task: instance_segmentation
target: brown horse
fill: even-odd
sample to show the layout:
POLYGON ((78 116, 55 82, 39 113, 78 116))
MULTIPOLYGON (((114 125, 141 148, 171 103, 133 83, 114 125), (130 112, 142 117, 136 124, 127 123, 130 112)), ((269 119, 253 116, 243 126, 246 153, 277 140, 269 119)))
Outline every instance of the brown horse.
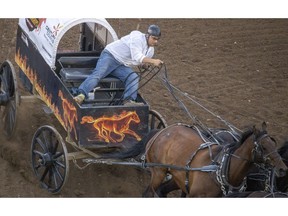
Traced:
POLYGON ((174 182, 181 190, 191 197, 219 197, 228 193, 236 189, 240 190, 244 179, 252 165, 255 163, 268 163, 275 168, 276 175, 281 176, 285 175, 287 168, 277 151, 276 143, 271 139, 266 130, 266 124, 263 122, 261 131, 253 127, 243 133, 239 142, 227 145, 220 145, 216 143, 203 141, 203 137, 193 128, 181 124, 173 125, 164 129, 159 132, 149 140, 146 146, 146 162, 151 172, 151 182, 142 196, 154 196, 156 191, 166 177, 167 173, 171 174, 174 182))

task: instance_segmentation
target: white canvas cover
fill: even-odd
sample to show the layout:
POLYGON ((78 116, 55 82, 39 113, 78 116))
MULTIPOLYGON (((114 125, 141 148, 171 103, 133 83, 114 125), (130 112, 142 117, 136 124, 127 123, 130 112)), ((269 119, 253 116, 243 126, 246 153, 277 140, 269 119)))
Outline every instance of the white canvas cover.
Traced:
POLYGON ((19 25, 32 41, 35 45, 39 51, 39 52, 44 58, 47 63, 51 68, 55 68, 55 60, 57 52, 57 48, 61 39, 66 32, 74 26, 83 23, 88 23, 89 27, 101 38, 105 41, 107 40, 107 44, 118 39, 117 34, 109 23, 103 18, 80 18, 75 19, 51 18, 20 18, 19 21, 19 25), (93 29, 96 23, 99 28, 93 29), (106 28, 110 34, 106 35, 106 28))

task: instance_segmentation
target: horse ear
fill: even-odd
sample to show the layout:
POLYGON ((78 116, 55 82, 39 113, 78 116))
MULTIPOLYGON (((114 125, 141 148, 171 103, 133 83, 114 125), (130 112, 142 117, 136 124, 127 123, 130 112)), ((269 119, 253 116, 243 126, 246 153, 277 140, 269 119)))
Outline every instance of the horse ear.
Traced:
POLYGON ((267 127, 267 125, 265 121, 262 123, 262 130, 265 131, 266 131, 267 127))
POLYGON ((253 125, 253 133, 256 134, 257 130, 255 125, 253 125))

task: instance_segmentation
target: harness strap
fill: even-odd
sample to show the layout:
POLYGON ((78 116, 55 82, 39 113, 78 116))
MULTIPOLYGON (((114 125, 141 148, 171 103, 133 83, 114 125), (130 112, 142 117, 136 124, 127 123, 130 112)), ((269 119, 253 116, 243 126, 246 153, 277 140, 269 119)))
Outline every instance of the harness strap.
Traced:
POLYGON ((246 187, 246 176, 244 179, 241 184, 237 187, 232 186, 228 181, 227 179, 229 166, 231 160, 231 156, 233 156, 227 151, 231 150, 227 146, 222 152, 219 158, 220 160, 221 158, 220 165, 216 171, 216 178, 221 187, 221 189, 224 195, 226 195, 236 189, 236 190, 240 191, 244 191, 246 187))
MULTIPOLYGON (((213 162, 212 152, 211 147, 213 145, 218 145, 217 143, 209 142, 205 142, 204 144, 203 142, 195 152, 194 151, 190 158, 186 164, 186 172, 185 187, 188 194, 190 189, 189 186, 189 169, 191 169, 191 166, 190 168, 193 158, 194 160, 195 155, 199 152, 197 151, 207 148, 209 149, 209 155, 212 162, 213 162)), ((204 169, 200 171, 206 171, 207 172, 212 171, 216 171, 216 169, 206 170, 205 170, 204 169)), ((215 168, 215 166, 212 167, 215 168)))
MULTIPOLYGON (((229 183, 227 179, 230 161, 232 156, 242 160, 249 161, 248 159, 242 158, 232 153, 230 148, 228 147, 230 146, 225 146, 222 154, 223 154, 220 164, 219 168, 216 172, 216 178, 220 185, 221 185, 221 189, 224 195, 231 192, 236 189, 236 190, 241 191, 245 190, 246 186, 247 177, 245 177, 241 184, 237 187, 235 187, 230 184, 229 183)), ((257 153, 257 150, 259 147, 258 141, 267 136, 267 134, 265 134, 261 136, 256 139, 255 135, 253 132, 254 141, 253 143, 254 147, 252 150, 254 153, 252 157, 252 161, 250 162, 254 162, 255 158, 255 154, 257 153)))

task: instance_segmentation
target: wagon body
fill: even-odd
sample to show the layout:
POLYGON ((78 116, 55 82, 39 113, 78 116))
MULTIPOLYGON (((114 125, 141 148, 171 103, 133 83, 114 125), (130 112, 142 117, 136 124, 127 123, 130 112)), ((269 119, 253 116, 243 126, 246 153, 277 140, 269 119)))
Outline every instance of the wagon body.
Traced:
MULTIPOLYGON (((96 163, 117 164, 142 166, 142 161, 136 162, 139 158, 131 158, 133 162, 118 158, 102 158, 105 153, 125 152, 129 149, 137 146, 149 134, 152 129, 160 129, 167 126, 166 122, 158 112, 150 109, 149 105, 138 92, 136 100, 144 105, 138 106, 121 105, 123 101, 124 85, 120 80, 114 77, 106 77, 100 81, 94 91, 89 93, 89 97, 80 105, 74 100, 75 90, 82 83, 95 67, 102 51, 106 45, 118 39, 117 35, 110 24, 104 19, 64 19, 25 18, 19 19, 16 42, 15 61, 19 67, 19 77, 26 89, 30 92, 32 96, 19 96, 16 74, 12 63, 8 60, 1 64, 0 71, 0 118, 4 133, 8 139, 12 138, 16 127, 18 110, 21 100, 38 98, 46 104, 46 112, 53 113, 66 132, 66 140, 54 127, 47 125, 42 125, 34 133, 31 144, 31 156, 32 168, 42 187, 52 193, 57 193, 61 191, 67 179, 69 171, 69 161, 73 161, 78 168, 77 160, 81 159, 85 163, 96 163), (75 27, 79 27, 79 43, 77 49, 63 51, 60 43, 68 31, 75 35, 75 27), (67 152, 66 143, 72 144, 74 152, 67 152)), ((161 69, 156 74, 153 67, 149 72, 154 77, 161 69)))
MULTIPOLYGON (((105 46, 105 45, 117 39, 117 35, 105 19, 74 19, 76 20, 47 19, 44 21, 40 19, 20 19, 17 34, 16 53, 15 60, 20 69, 20 77, 25 86, 31 93, 35 90, 46 104, 53 112, 56 117, 68 134, 69 140, 75 142, 78 146, 90 148, 115 147, 126 147, 137 144, 149 131, 148 124, 149 106, 139 94, 137 98, 145 104, 144 105, 135 107, 126 107, 122 105, 108 105, 107 100, 112 97, 113 92, 107 93, 95 92, 95 97, 102 99, 102 103, 90 103, 79 106, 73 99, 71 92, 71 79, 76 79, 85 75, 81 70, 93 69, 96 60, 105 46), (68 30, 78 24, 82 24, 80 35, 80 45, 79 52, 69 53, 61 52, 57 52, 57 48, 62 37, 68 30), (123 134, 124 138, 119 135, 124 127, 128 127, 130 131, 133 131, 133 135, 123 134), (139 119, 139 121, 126 121, 131 113, 139 119), (82 69, 79 65, 73 68, 72 64, 82 64, 82 69), (84 120, 89 118, 89 122, 84 120), (105 131, 100 134, 100 130, 105 131)), ((114 79, 110 82, 108 78, 108 88, 115 81, 114 79)))

